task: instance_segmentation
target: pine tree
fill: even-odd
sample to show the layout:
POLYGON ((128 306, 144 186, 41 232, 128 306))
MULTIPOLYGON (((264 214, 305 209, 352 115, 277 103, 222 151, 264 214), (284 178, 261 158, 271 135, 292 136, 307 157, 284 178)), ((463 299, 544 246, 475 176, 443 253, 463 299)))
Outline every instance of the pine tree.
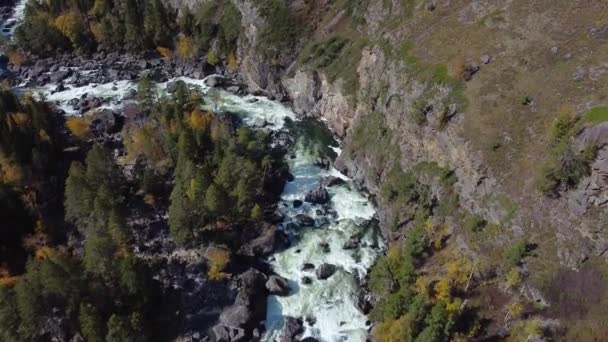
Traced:
POLYGON ((92 342, 103 342, 104 340, 105 332, 104 325, 99 313, 98 309, 90 303, 81 303, 79 313, 80 330, 87 341, 92 342))
POLYGON ((85 173, 86 172, 82 164, 78 162, 73 162, 68 172, 68 177, 66 181, 65 192, 65 201, 66 219, 67 219, 73 222, 84 222, 92 210, 93 206, 94 195, 88 184, 85 173))

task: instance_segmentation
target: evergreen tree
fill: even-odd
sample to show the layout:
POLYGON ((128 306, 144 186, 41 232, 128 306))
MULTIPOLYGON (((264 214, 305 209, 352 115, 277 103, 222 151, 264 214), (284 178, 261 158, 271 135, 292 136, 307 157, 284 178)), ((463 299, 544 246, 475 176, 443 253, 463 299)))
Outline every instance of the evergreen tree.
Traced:
POLYGON ((80 306, 79 315, 80 329, 83 335, 88 342, 103 342, 105 334, 104 324, 97 308, 89 303, 81 303, 80 306))
POLYGON ((65 194, 65 201, 66 219, 70 220, 73 222, 84 222, 92 210, 93 206, 94 195, 88 184, 85 173, 86 172, 82 164, 78 162, 73 162, 68 172, 68 177, 66 181, 65 194))

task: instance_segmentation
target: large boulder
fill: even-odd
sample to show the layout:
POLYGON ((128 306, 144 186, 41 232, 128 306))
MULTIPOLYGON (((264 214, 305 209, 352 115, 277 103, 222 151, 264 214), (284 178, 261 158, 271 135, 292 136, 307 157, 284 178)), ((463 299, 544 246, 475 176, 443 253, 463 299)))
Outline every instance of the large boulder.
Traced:
POLYGON ((299 341, 300 335, 304 332, 304 328, 302 319, 291 317, 285 317, 283 329, 282 334, 281 342, 292 342, 299 341))
POLYGON ((245 341, 245 331, 242 329, 229 327, 219 324, 212 328, 212 331, 215 336, 215 342, 236 342, 245 341))
POLYGON ((270 294, 281 296, 287 296, 290 290, 288 280, 284 278, 277 275, 271 275, 265 285, 266 289, 268 290, 270 294))
POLYGON ((319 280, 323 280, 327 279, 333 275, 336 272, 337 268, 336 266, 332 264, 324 263, 317 268, 315 273, 317 277, 319 280))
POLYGON ((315 220, 309 216, 308 216, 304 214, 297 214, 295 218, 295 222, 300 226, 305 227, 310 226, 314 226, 315 224, 315 220))
POLYGON ((329 194, 326 189, 322 186, 320 186, 320 187, 307 193, 305 197, 305 201, 310 203, 317 204, 326 204, 330 199, 329 194))
POLYGON ((225 309, 224 309, 220 315, 220 323, 227 327, 240 328, 245 328, 251 322, 252 314, 249 308, 245 306, 241 305, 233 305, 225 309))
POLYGON ((324 178, 321 183, 321 186, 327 187, 331 187, 341 185, 345 183, 345 180, 341 178, 333 176, 329 176, 325 178, 324 178))
POLYGON ((263 273, 255 269, 251 268, 239 276, 238 281, 240 289, 251 295, 257 295, 263 293, 265 290, 265 284, 268 278, 263 273))

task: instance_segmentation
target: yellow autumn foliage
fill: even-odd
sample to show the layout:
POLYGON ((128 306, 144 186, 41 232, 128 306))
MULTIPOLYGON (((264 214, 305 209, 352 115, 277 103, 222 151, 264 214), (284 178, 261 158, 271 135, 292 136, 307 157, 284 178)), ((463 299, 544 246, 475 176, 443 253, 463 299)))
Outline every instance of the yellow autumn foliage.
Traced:
POLYGON ((225 279, 228 275, 224 271, 229 263, 231 258, 231 255, 229 250, 213 247, 207 252, 207 256, 209 264, 208 276, 211 280, 218 281, 225 279))
POLYGON ((23 50, 15 48, 16 49, 11 49, 7 54, 8 59, 10 64, 16 65, 18 66, 23 64, 26 60, 27 59, 25 54, 23 50))
POLYGON ((227 63, 228 69, 230 72, 236 72, 238 68, 238 61, 236 56, 234 52, 231 51, 228 55, 227 59, 227 63))
POLYGON ((219 56, 212 50, 208 52, 207 57, 207 63, 214 66, 218 64, 220 61, 220 60, 219 56))
POLYGON ((46 260, 53 256, 53 255, 55 252, 53 249, 47 246, 44 246, 36 250, 35 255, 36 259, 42 260, 46 260))
POLYGON ((395 320, 388 320, 381 323, 376 326, 373 332, 373 336, 375 341, 382 342, 412 342, 412 333, 413 321, 409 315, 405 315, 395 320))
POLYGON ((72 116, 67 119, 65 123, 67 127, 73 135, 80 139, 84 139, 87 138, 90 132, 90 124, 91 122, 89 117, 80 117, 72 116))
POLYGON ((195 130, 204 129, 208 127, 211 122, 213 118, 212 114, 207 112, 203 112, 198 109, 194 109, 187 117, 187 123, 189 127, 195 130))
POLYGON ((165 47, 157 47, 157 50, 162 57, 166 59, 171 59, 173 58, 173 54, 170 49, 169 49, 165 47))
POLYGON ((19 278, 16 276, 8 276, 4 277, 0 277, 0 287, 7 288, 11 288, 15 286, 19 278))
POLYGON ((65 13, 57 17, 53 22, 53 26, 65 36, 67 37, 74 46, 77 46, 79 37, 82 33, 82 26, 79 15, 75 12, 71 11, 72 12, 65 13))
POLYGON ((183 34, 182 33, 179 37, 177 44, 177 53, 180 58, 185 59, 190 59, 194 58, 195 54, 195 51, 193 42, 191 38, 183 34))

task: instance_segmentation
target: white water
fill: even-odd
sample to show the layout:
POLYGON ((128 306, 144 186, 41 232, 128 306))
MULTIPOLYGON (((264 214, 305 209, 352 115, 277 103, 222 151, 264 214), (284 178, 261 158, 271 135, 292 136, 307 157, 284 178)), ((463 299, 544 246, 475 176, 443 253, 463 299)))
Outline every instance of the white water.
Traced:
POLYGON ((316 210, 321 206, 305 203, 295 210, 291 202, 295 199, 303 200, 306 193, 317 187, 321 179, 330 175, 346 178, 336 170, 325 171, 314 164, 315 157, 305 154, 303 146, 297 146, 295 159, 290 161, 290 169, 295 177, 295 181, 286 185, 280 210, 287 218, 282 227, 293 235, 296 241, 292 247, 275 254, 271 263, 276 273, 290 280, 291 294, 286 297, 270 296, 268 301, 266 341, 278 340, 282 331, 283 317, 288 316, 305 319, 305 337, 311 336, 322 341, 366 341, 368 335, 365 315, 354 306, 358 298, 359 284, 358 280, 363 278, 383 248, 382 242, 368 220, 374 216, 375 210, 366 198, 346 185, 330 188, 330 206, 337 212, 337 218, 320 227, 310 228, 294 228, 290 223, 297 214, 304 213, 322 222, 323 216, 317 215, 316 210), (303 263, 312 263, 317 267, 325 262, 338 266, 338 271, 327 280, 317 280, 314 271, 301 271, 303 263), (343 245, 355 234, 363 234, 360 247, 354 250, 343 250, 343 245), (305 275, 314 280, 311 285, 303 285, 300 280, 305 275), (323 251, 322 243, 329 243, 330 250, 329 254, 323 251), (313 318, 311 325, 307 319, 313 318))
POLYGON ((6 37, 10 37, 13 35, 16 28, 21 21, 24 15, 26 4, 28 0, 17 0, 12 16, 5 21, 0 24, 0 34, 6 37))
MULTIPOLYGON (((368 336, 367 318, 356 306, 360 286, 358 280, 363 279, 384 246, 375 229, 368 222, 375 214, 375 210, 365 196, 354 190, 348 182, 348 178, 332 168, 328 171, 320 168, 313 163, 318 156, 311 155, 300 138, 295 147, 295 158, 289 160, 290 170, 296 179, 285 186, 279 209, 286 219, 280 226, 294 241, 292 247, 274 254, 269 261, 275 272, 290 280, 290 295, 286 297, 269 296, 264 341, 275 341, 280 339, 285 315, 305 319, 304 337, 312 336, 324 342, 345 341, 366 341, 368 336), (336 212, 334 216, 316 213, 322 206, 305 203, 297 209, 293 208, 293 199, 303 200, 306 193, 318 186, 321 180, 330 175, 344 179, 348 183, 328 189, 332 198, 328 206, 336 212), (317 280, 314 273, 301 271, 303 263, 312 263, 317 267, 325 262, 338 266, 338 271, 327 280, 317 280), (299 228, 292 220, 299 214, 305 214, 317 220, 317 227, 299 228), (355 234, 362 235, 360 247, 354 250, 343 250, 343 245, 355 234), (308 276, 314 281, 309 285, 301 284, 302 276, 308 276), (330 253, 324 253, 321 243, 329 243, 330 253), (309 318, 314 320, 313 325, 308 322, 309 318)), ((296 126, 302 124, 291 110, 277 102, 258 96, 239 96, 222 90, 212 89, 205 85, 204 81, 181 77, 170 81, 181 80, 200 90, 204 96, 206 109, 228 111, 239 115, 246 124, 276 130, 285 129, 285 119, 290 118, 296 126)), ((136 83, 129 81, 120 81, 112 83, 79 87, 71 87, 56 93, 53 85, 33 90, 65 111, 68 115, 76 114, 67 101, 86 94, 105 99, 104 108, 115 108, 124 103, 123 96, 129 91, 136 88, 136 83)), ((164 93, 168 83, 158 84, 159 95, 164 93)), ((339 154, 342 150, 331 146, 327 148, 339 154)))

